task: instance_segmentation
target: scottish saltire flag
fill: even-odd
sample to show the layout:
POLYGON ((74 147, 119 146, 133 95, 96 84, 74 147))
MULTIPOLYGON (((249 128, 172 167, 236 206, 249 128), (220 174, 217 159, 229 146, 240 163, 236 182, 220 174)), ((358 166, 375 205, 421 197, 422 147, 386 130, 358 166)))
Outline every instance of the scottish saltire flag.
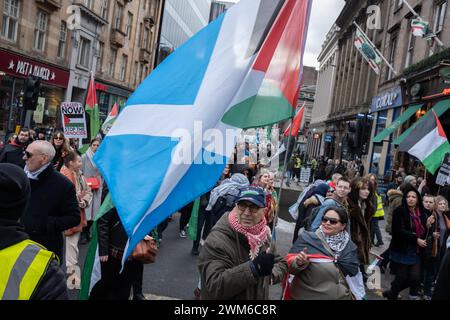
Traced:
POLYGON ((153 228, 180 208, 211 189, 219 178, 226 163, 234 148, 236 135, 240 129, 268 125, 290 117, 296 104, 295 94, 299 81, 311 4, 311 0, 242 0, 194 36, 162 62, 137 89, 130 98, 97 152, 94 159, 106 181, 124 227, 130 238, 126 248, 124 259, 128 256, 137 243, 153 228), (235 130, 231 138, 226 136, 226 129, 235 130))

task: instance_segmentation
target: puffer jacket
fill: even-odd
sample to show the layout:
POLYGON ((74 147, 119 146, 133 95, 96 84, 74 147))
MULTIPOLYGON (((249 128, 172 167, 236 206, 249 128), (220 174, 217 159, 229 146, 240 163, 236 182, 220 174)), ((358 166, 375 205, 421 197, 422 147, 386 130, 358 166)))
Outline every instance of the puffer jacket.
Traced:
MULTIPOLYGON (((250 265, 250 259, 249 257, 250 247, 245 236, 232 229, 229 223, 228 218, 229 213, 225 213, 211 231, 199 255, 198 267, 201 278, 201 300, 268 300, 268 290, 271 279, 274 285, 282 280, 288 269, 286 261, 279 255, 274 252, 275 256, 275 263, 272 272, 272 277, 262 277, 256 278, 253 274, 250 265)), ((263 252, 268 249, 268 245, 263 245, 259 252, 263 252)))
POLYGON ((392 234, 392 218, 394 210, 402 204, 402 200, 403 194, 400 190, 392 189, 387 192, 387 193, 389 201, 389 205, 386 214, 386 222, 385 229, 391 236, 392 234))

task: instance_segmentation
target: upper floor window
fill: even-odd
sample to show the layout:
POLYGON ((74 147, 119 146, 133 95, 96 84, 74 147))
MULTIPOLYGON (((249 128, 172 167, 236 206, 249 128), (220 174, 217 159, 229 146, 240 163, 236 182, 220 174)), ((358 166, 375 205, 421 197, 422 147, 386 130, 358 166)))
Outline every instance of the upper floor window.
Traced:
POLYGON ((95 1, 91 0, 84 0, 84 5, 91 10, 92 10, 93 6, 93 2, 95 1))
POLYGON ((63 21, 61 22, 59 39, 58 48, 58 57, 63 58, 65 53, 66 44, 67 38, 67 25, 65 21, 63 21))
POLYGON ((101 72, 102 70, 103 57, 104 47, 104 43, 100 42, 99 43, 99 47, 97 61, 97 67, 96 65, 97 72, 101 72))
POLYGON ((123 6, 117 3, 115 19, 114 24, 115 29, 121 30, 122 23, 123 11, 123 6))
POLYGON ((109 0, 101 0, 100 16, 104 19, 108 20, 108 10, 109 0))
POLYGON ((36 23, 35 28, 35 41, 34 45, 35 49, 39 50, 40 51, 44 51, 45 49, 46 34, 47 30, 48 20, 48 14, 40 10, 38 10, 36 23))
MULTIPOLYGON (((397 46, 398 39, 398 35, 397 34, 391 36, 391 40, 389 58, 389 62, 394 70, 395 68, 395 57, 397 46)), ((389 80, 393 78, 394 74, 394 73, 390 67, 388 67, 387 78, 386 80, 389 80)))
POLYGON ((117 56, 117 50, 113 48, 111 48, 111 52, 109 60, 108 69, 108 74, 112 77, 114 76, 115 66, 115 64, 117 56))
POLYGON ((89 40, 82 37, 81 36, 80 41, 79 58, 78 63, 83 67, 88 69, 89 68, 89 64, 90 52, 91 43, 89 40))
POLYGON ((133 22, 133 14, 129 12, 128 11, 127 19, 126 30, 126 34, 129 40, 130 39, 131 39, 132 28, 133 22))
POLYGON ((122 55, 122 59, 120 69, 120 75, 119 79, 122 81, 124 81, 126 76, 126 72, 128 63, 128 56, 126 55, 122 55))
POLYGON ((447 3, 445 0, 444 2, 442 2, 436 6, 435 16, 434 23, 434 31, 436 34, 442 31, 444 24, 445 15, 446 11, 447 3))
POLYGON ((2 29, 1 33, 2 37, 15 42, 17 38, 18 23, 19 13, 19 4, 20 6, 19 0, 5 0, 4 4, 2 24, 2 29))

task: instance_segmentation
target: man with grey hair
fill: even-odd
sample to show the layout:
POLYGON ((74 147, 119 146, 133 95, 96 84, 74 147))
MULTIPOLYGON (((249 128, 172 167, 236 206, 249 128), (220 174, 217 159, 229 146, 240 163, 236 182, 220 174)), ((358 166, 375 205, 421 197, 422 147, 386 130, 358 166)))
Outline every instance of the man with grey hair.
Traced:
POLYGON ((45 246, 48 250, 56 253, 60 259, 62 258, 63 244, 63 239, 62 232, 80 224, 80 214, 78 202, 74 185, 65 177, 54 169, 51 163, 55 154, 55 149, 48 141, 35 141, 26 148, 23 158, 26 164, 24 170, 30 180, 31 194, 29 205, 21 219, 22 224, 25 226, 25 231, 30 237, 30 239, 45 246))

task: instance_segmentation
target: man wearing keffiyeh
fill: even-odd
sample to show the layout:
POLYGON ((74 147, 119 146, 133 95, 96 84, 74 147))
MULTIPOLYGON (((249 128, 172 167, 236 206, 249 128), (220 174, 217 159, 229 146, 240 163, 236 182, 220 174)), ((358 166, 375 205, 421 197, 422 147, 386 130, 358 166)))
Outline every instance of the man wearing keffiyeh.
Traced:
POLYGON ((201 298, 206 300, 213 299, 223 300, 234 299, 241 300, 268 299, 268 285, 280 282, 283 278, 287 271, 287 264, 283 258, 270 249, 270 237, 271 233, 264 216, 265 200, 264 189, 250 186, 241 190, 236 205, 231 212, 224 214, 213 229, 206 240, 199 257, 199 270, 201 277, 201 298))

